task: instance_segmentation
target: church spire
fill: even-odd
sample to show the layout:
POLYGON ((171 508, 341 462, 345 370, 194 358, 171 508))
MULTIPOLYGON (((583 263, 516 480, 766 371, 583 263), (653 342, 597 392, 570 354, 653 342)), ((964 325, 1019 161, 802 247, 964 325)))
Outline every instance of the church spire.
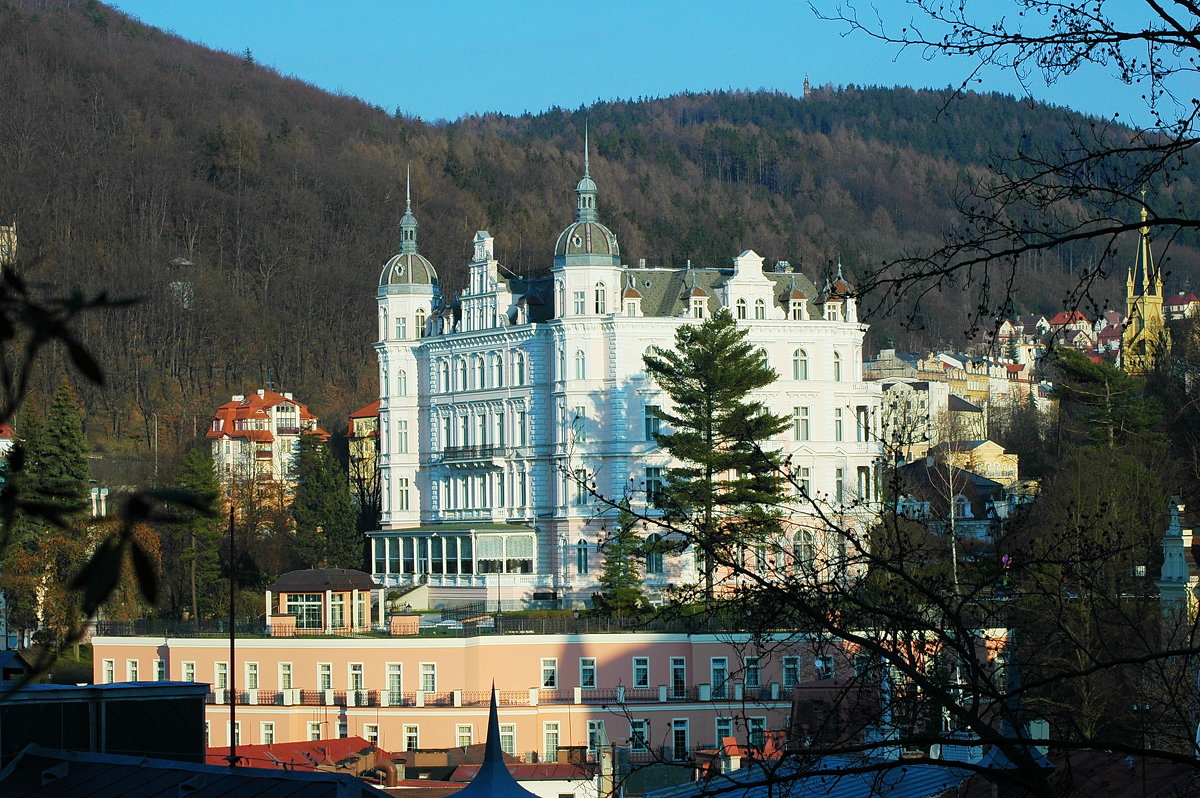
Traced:
POLYGON ((1136 254, 1127 276, 1126 319, 1121 342, 1121 366, 1128 374, 1139 375, 1152 370, 1159 355, 1170 350, 1170 336, 1165 324, 1163 304, 1163 277, 1155 264, 1147 221, 1149 214, 1143 190, 1139 239, 1136 254))
POLYGON ((411 170, 409 166, 406 170, 406 210, 400 222, 401 237, 400 250, 401 254, 414 254, 418 252, 416 232, 419 225, 415 216, 412 212, 411 191, 411 170))
POLYGON ((577 204, 576 221, 597 221, 596 202, 597 186, 590 176, 588 128, 585 121, 585 141, 583 161, 583 175, 576 188, 577 204))

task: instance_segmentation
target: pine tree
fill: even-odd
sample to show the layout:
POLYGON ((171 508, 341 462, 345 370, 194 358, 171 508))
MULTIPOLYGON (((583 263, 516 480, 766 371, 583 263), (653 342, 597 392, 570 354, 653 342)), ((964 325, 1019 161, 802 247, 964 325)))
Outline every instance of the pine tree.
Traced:
POLYGON ((704 558, 706 604, 713 600, 715 567, 720 563, 730 564, 730 549, 754 541, 765 541, 778 531, 778 507, 783 502, 784 481, 781 454, 761 448, 762 443, 783 433, 789 420, 771 413, 765 405, 751 398, 754 392, 776 381, 778 374, 770 367, 766 353, 746 341, 748 330, 738 327, 731 314, 723 309, 699 325, 684 325, 676 331, 674 350, 655 349, 644 357, 647 372, 671 399, 671 411, 656 411, 670 427, 670 432, 655 435, 657 443, 681 464, 667 470, 667 479, 655 503, 704 558))
POLYGON ((627 504, 623 503, 618 512, 617 527, 612 536, 602 543, 604 559, 601 573, 598 580, 600 588, 592 597, 593 608, 601 614, 620 615, 639 612, 647 607, 647 601, 643 593, 638 565, 641 542, 636 530, 636 519, 628 510, 627 504))
POLYGON ((89 489, 86 447, 76 397, 68 383, 62 382, 52 401, 47 419, 43 422, 29 415, 21 422, 21 451, 11 472, 12 488, 19 504, 5 553, 1 582, 10 610, 10 624, 28 626, 39 625, 39 618, 50 624, 49 635, 54 636, 64 631, 79 614, 76 597, 60 589, 73 577, 82 556, 92 545, 88 526, 72 523, 82 519, 89 489))
POLYGON ((328 567, 362 569, 364 536, 356 529, 356 516, 346 478, 326 445, 315 434, 307 434, 302 437, 297 463, 297 487, 292 509, 296 528, 294 551, 298 562, 305 567, 328 567))
MULTIPOLYGON (((190 605, 196 617, 209 617, 220 610, 217 591, 221 571, 220 550, 224 522, 219 516, 208 516, 189 508, 179 509, 179 521, 173 526, 179 537, 180 564, 185 573, 176 575, 187 579, 187 593, 190 597, 190 605)), ((203 450, 198 448, 187 451, 174 485, 179 489, 192 493, 201 499, 215 505, 221 491, 220 485, 212 460, 203 450)))

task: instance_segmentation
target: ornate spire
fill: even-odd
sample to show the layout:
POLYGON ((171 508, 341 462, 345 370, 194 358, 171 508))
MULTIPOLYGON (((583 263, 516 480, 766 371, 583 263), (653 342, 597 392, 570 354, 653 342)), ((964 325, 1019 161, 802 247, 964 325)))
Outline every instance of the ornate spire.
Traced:
POLYGON ((406 170, 406 210, 400 222, 401 237, 400 250, 401 254, 413 254, 418 252, 416 232, 419 225, 415 216, 412 212, 411 193, 411 170, 409 166, 406 170))
POLYGON ((585 121, 585 142, 583 162, 583 175, 576 188, 577 200, 577 206, 576 221, 597 221, 596 204, 597 188, 595 183, 590 176, 588 128, 585 121))

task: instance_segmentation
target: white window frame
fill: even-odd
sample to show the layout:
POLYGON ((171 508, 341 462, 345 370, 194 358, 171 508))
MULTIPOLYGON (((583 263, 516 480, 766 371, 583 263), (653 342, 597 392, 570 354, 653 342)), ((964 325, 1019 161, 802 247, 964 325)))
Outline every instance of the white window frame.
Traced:
POLYGON ((579 684, 582 689, 595 689, 597 686, 597 661, 595 657, 581 657, 579 660, 579 675, 580 679, 579 684), (590 673, 590 680, 588 677, 590 673))
POLYGON ((107 684, 115 683, 115 659, 105 658, 102 662, 102 667, 101 682, 107 684))
POLYGON ((333 672, 332 663, 325 662, 317 664, 317 686, 319 690, 326 690, 333 689, 333 672))
POLYGON ((558 689, 558 662, 557 658, 542 658, 540 664, 540 681, 541 689, 558 689))
POLYGON ((308 741, 312 741, 321 739, 323 734, 322 725, 322 721, 308 721, 306 728, 306 738, 308 741))
POLYGON ((420 670, 420 682, 421 692, 432 693, 437 691, 437 662, 421 662, 419 666, 420 670))
POLYGON ((632 658, 632 681, 634 689, 649 689, 650 685, 650 658, 647 656, 636 656, 632 658), (641 674, 644 678, 639 678, 639 668, 644 668, 641 674))
POLYGON ((455 745, 460 748, 467 747, 473 744, 474 740, 473 729, 473 724, 456 724, 455 729, 455 745))
POLYGON ((274 744, 275 740, 275 725, 273 721, 262 721, 260 724, 260 743, 266 745, 274 744))

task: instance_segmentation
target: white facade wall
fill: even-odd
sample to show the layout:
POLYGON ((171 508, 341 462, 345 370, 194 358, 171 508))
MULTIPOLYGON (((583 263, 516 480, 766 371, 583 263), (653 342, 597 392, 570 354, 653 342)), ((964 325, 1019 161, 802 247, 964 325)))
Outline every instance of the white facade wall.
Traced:
MULTIPOLYGON (((859 485, 869 486, 882 451, 877 434, 880 387, 862 380, 862 341, 867 325, 858 322, 853 296, 821 295, 803 274, 763 272, 763 258, 747 250, 728 268, 647 269, 624 266, 608 251, 579 253, 570 247, 615 247, 615 238, 582 210, 563 236, 549 276, 538 279, 510 278, 495 257, 491 234, 477 233, 467 286, 455 303, 446 303, 435 286, 383 284, 378 295, 380 311, 381 434, 382 520, 373 542, 373 576, 389 585, 426 582, 435 590, 458 588, 432 597, 436 604, 470 600, 511 601, 552 595, 567 604, 584 602, 593 590, 603 562, 597 546, 616 515, 608 506, 579 492, 579 477, 614 502, 629 493, 635 503, 646 501, 647 469, 666 469, 670 460, 646 435, 646 406, 667 406, 667 399, 643 371, 642 355, 652 346, 672 347, 676 330, 726 306, 750 332, 749 340, 765 349, 780 379, 758 397, 779 415, 807 415, 772 445, 790 452, 794 466, 806 469, 810 495, 835 508, 857 504, 859 485), (427 329, 418 330, 417 310, 428 320, 427 329), (701 291, 698 308, 685 293, 701 291)), ((692 555, 668 556, 660 573, 647 573, 649 589, 699 579, 692 555)), ((866 520, 848 522, 861 530, 866 520)))

